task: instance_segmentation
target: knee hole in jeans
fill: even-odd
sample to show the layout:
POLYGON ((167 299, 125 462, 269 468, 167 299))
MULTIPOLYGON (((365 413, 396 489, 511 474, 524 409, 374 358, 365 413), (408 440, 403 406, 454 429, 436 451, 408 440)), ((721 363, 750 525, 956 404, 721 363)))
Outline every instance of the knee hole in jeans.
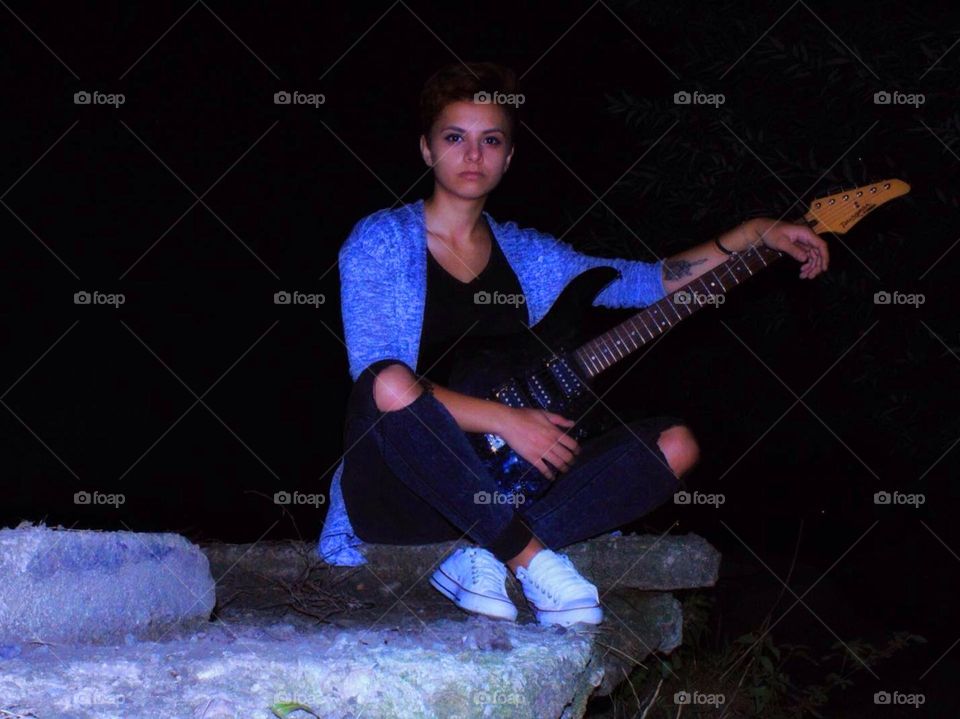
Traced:
POLYGON ((658 444, 669 464, 671 469, 677 477, 681 477, 690 471, 699 460, 700 456, 699 446, 691 430, 685 425, 674 425, 660 432, 658 444))
POLYGON ((373 395, 376 406, 382 412, 396 411, 411 404, 424 391, 417 378, 405 364, 399 363, 391 363, 379 369, 376 373, 373 385, 373 395))

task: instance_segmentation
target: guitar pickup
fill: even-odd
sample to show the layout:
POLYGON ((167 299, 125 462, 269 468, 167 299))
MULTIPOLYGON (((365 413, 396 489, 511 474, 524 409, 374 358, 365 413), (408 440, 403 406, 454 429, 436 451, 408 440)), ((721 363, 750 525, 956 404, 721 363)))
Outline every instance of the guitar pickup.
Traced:
POLYGON ((555 356, 545 363, 556 384, 565 397, 569 397, 573 398, 581 396, 585 389, 584 383, 567 361, 563 358, 555 356))

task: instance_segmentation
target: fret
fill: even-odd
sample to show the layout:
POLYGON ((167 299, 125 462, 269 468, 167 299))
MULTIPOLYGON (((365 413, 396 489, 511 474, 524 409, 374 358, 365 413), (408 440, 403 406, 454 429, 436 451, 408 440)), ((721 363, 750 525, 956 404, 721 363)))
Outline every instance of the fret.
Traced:
POLYGON ((654 339, 655 335, 650 329, 645 319, 649 311, 648 310, 638 316, 643 327, 647 332, 650 336, 650 339, 654 339))
POLYGON ((635 319, 631 317, 625 324, 629 323, 631 326, 630 332, 629 330, 628 335, 633 341, 634 343, 634 350, 638 349, 643 340, 642 336, 636 328, 635 319), (638 343, 638 335, 641 341, 638 343))
POLYGON ((592 370, 593 374, 597 374, 600 370, 596 369, 596 364, 593 356, 590 352, 589 344, 592 344, 592 341, 583 346, 586 351, 585 351, 583 356, 585 360, 583 364, 587 365, 587 361, 589 361, 588 369, 592 370))
POLYGON ((718 273, 715 270, 710 273, 713 275, 714 279, 722 288, 725 294, 728 290, 728 289, 723 283, 718 273))
MULTIPOLYGON (((735 287, 739 284, 739 280, 736 275, 732 268, 732 263, 728 262, 722 265, 723 270, 728 274, 729 274, 733 281, 731 287, 735 287)), ((729 289, 728 287, 724 289, 729 289)))
POLYGON ((604 336, 608 338, 613 341, 613 347, 617 352, 620 356, 620 360, 624 358, 623 350, 619 347, 623 344, 623 341, 617 333, 617 328, 615 327, 604 336))
POLYGON ((603 354, 603 358, 612 365, 615 358, 613 352, 607 344, 606 335, 600 335, 597 339, 597 343, 600 347, 600 350, 603 354))
POLYGON ((595 360, 601 371, 607 369, 604 363, 605 359, 603 355, 602 349, 599 344, 595 339, 593 343, 595 354, 593 355, 595 360))
POLYGON ((594 357, 597 363, 601 369, 601 371, 607 368, 604 364, 605 360, 603 353, 603 349, 596 337, 593 341, 594 353, 595 351, 594 357))
MULTIPOLYGON (((622 359, 626 355, 621 348, 623 344, 623 341, 618 331, 618 327, 613 327, 612 333, 616 338, 614 342, 614 346, 620 354, 622 359)), ((609 335, 610 333, 606 333, 609 335)))
MULTIPOLYGON (((654 304, 649 310, 651 317, 654 321, 657 328, 658 333, 665 331, 663 327, 664 324, 670 324, 664 322, 660 319, 656 317, 657 309, 657 304, 654 304)), ((661 312, 661 318, 662 316, 662 310, 661 312)))
MULTIPOLYGON (((715 291, 715 286, 720 284, 721 290, 726 291, 716 278, 715 273, 710 273, 713 277, 710 283, 710 288, 708 291, 712 294, 717 294, 715 291)), ((706 281, 702 279, 705 276, 701 276, 701 282, 703 285, 706 281)))
POLYGON ((593 345, 593 341, 591 343, 589 358, 591 362, 595 369, 595 372, 598 373, 603 370, 597 358, 596 351, 593 345))
POLYGON ((701 293, 704 297, 708 297, 712 295, 712 294, 709 290, 705 284, 703 280, 703 276, 697 278, 702 289, 702 293, 701 293))
POLYGON ((578 352, 577 355, 581 365, 590 377, 594 377, 597 373, 590 363, 586 353, 578 352))
MULTIPOLYGON (((668 298, 667 297, 665 301, 660 302, 664 302, 665 306, 669 306, 677 317, 678 320, 683 319, 680 315, 676 308, 676 306, 674 302, 668 298)), ((664 313, 665 318, 667 313, 664 313)), ((669 317, 668 320, 669 323, 669 317)))
POLYGON ((607 347, 607 343, 603 341, 603 337, 597 337, 597 345, 600 349, 600 362, 602 365, 605 361, 608 364, 603 369, 607 369, 613 365, 613 352, 611 352, 609 347, 607 347))

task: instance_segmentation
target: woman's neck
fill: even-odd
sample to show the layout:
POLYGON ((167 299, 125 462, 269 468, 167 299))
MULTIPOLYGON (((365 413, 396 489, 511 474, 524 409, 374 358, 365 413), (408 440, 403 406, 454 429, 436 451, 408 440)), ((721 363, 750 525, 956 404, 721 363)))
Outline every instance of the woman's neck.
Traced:
POLYGON ((443 237, 448 244, 459 245, 468 245, 475 241, 485 228, 482 215, 486 197, 470 200, 454 197, 437 189, 432 196, 424 201, 424 209, 428 231, 443 237))

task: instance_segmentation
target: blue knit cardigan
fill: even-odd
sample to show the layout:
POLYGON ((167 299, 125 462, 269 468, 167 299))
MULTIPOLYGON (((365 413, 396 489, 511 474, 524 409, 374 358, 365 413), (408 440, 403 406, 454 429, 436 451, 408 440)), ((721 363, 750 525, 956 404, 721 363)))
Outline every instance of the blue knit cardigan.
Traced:
MULTIPOLYGON (((383 358, 398 358, 416 370, 425 302, 427 269, 427 238, 423 199, 392 209, 381 209, 359 220, 339 251, 342 313, 350 376, 355 382, 364 368, 383 358)), ((666 295, 662 277, 662 260, 653 263, 619 258, 603 258, 583 254, 552 236, 530 228, 519 228, 515 222, 497 223, 486 211, 482 212, 503 253, 518 278, 525 298, 529 327, 542 320, 568 282, 591 267, 607 266, 616 268, 621 274, 596 295, 593 304, 612 308, 645 307, 666 295)), ((341 460, 331 481, 328 512, 318 545, 318 554, 331 565, 354 566, 366 563, 361 551, 363 543, 353 532, 339 486, 344 464, 341 460)))

